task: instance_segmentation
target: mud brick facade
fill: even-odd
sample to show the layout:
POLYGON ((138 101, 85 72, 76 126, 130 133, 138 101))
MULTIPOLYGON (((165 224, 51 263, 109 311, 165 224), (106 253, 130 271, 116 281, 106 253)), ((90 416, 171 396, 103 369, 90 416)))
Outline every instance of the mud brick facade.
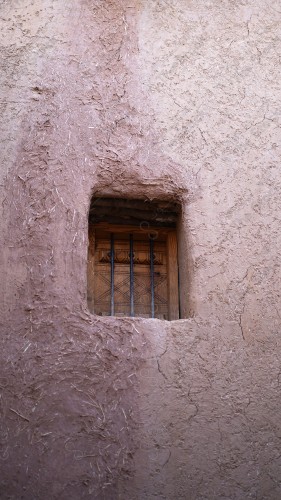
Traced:
POLYGON ((0 0, 1 92, 0 208, 1 250, 0 286, 1 290, 0 435, 1 452, 0 498, 4 500, 156 499, 177 500, 277 500, 281 498, 280 344, 281 340, 280 255, 281 180, 280 171, 280 40, 281 4, 273 0, 0 0), (100 317, 90 313, 87 304, 88 215, 92 197, 175 201, 182 205, 179 252, 183 318, 173 322, 156 319, 100 317))

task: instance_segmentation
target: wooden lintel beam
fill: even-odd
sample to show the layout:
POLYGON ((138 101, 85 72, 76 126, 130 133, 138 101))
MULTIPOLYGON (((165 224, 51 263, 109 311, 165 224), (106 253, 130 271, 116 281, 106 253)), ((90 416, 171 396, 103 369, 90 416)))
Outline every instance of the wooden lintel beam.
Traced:
POLYGON ((180 212, 180 206, 177 202, 163 201, 155 202, 139 200, 124 199, 108 198, 94 198, 92 201, 90 211, 94 209, 101 210, 101 207, 133 209, 147 211, 155 211, 163 213, 167 213, 171 212, 178 213, 180 212))

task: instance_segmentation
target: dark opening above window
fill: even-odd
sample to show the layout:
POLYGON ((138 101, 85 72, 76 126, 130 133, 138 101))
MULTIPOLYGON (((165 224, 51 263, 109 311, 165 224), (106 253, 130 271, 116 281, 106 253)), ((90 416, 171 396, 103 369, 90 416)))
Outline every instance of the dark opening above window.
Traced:
POLYGON ((90 208, 89 217, 88 289, 88 306, 91 313, 104 316, 118 316, 147 317, 171 320, 179 319, 177 243, 176 232, 177 220, 180 210, 180 205, 174 202, 153 202, 149 201, 107 198, 93 198, 90 208))

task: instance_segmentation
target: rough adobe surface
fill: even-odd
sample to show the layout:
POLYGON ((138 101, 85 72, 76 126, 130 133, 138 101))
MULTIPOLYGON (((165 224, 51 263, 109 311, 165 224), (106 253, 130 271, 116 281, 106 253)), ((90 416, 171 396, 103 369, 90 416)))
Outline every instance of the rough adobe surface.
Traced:
POLYGON ((1 499, 119 499, 274 500, 280 499, 280 261, 280 178, 278 169, 280 160, 280 88, 278 64, 280 57, 280 6, 278 1, 185 0, 56 0, 1 0, 1 40, 2 49, 1 74, 2 139, 1 154, 1 285, 1 428, 1 499), (88 313, 86 303, 87 216, 91 194, 181 200, 184 208, 183 220, 182 277, 189 282, 189 319, 171 323, 152 320, 97 318, 88 313))

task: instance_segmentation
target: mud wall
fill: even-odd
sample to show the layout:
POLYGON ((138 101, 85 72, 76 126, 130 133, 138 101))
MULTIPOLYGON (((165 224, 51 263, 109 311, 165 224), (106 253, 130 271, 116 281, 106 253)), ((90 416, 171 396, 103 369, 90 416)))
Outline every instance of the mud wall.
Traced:
POLYGON ((276 499, 280 497, 280 263, 278 258, 280 213, 280 87, 278 69, 280 53, 280 6, 278 1, 108 0, 2 0, 1 5, 1 181, 1 380, 1 498, 108 499, 276 499), (99 318, 89 314, 86 303, 87 218, 91 194, 180 200, 183 206, 181 258, 181 285, 188 288, 188 299, 183 306, 189 318, 170 323, 155 320, 99 318))

